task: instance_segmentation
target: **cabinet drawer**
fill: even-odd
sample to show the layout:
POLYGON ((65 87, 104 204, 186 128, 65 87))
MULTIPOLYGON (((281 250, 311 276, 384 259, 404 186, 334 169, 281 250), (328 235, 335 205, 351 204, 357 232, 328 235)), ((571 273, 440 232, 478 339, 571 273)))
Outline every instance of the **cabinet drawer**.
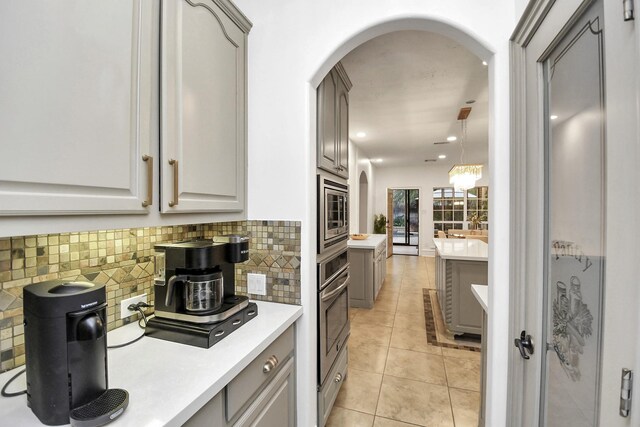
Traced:
POLYGON ((229 422, 236 416, 238 412, 266 382, 270 381, 280 369, 287 361, 292 353, 294 348, 294 338, 293 327, 290 327, 228 384, 226 388, 226 417, 229 422), (273 361, 274 367, 265 373, 265 368, 270 361, 273 361))
POLYGON ((380 243, 375 249, 374 258, 377 258, 383 251, 385 247, 386 242, 382 242, 384 243, 380 243))
POLYGON ((332 369, 328 375, 325 383, 319 391, 318 400, 319 427, 324 426, 329 416, 334 403, 340 389, 343 383, 346 378, 348 365, 348 345, 344 345, 332 369))
POLYGON ((293 427, 295 424, 295 390, 293 368, 294 370, 294 358, 289 358, 274 378, 256 398, 252 400, 251 404, 234 425, 234 427, 293 427))

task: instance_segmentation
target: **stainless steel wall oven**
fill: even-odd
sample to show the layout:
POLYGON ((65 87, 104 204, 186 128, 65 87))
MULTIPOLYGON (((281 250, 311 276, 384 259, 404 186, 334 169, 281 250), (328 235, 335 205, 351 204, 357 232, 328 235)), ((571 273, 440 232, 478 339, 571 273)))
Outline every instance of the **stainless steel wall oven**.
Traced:
POLYGON ((337 177, 333 177, 323 174, 318 174, 318 255, 332 250, 342 242, 346 242, 349 234, 348 187, 346 182, 337 177))
POLYGON ((318 384, 322 386, 341 349, 345 345, 350 332, 348 287, 350 279, 348 253, 346 244, 343 249, 318 264, 318 314, 319 318, 318 327, 318 351, 319 355, 318 368, 318 384))

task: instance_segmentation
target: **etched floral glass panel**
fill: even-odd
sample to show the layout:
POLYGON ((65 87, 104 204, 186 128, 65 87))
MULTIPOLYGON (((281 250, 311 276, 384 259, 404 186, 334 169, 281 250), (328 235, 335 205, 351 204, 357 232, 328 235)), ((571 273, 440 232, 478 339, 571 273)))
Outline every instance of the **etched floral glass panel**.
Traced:
POLYGON ((604 83, 602 15, 599 3, 592 7, 555 48, 543 64, 546 101, 545 185, 546 189, 546 284, 546 344, 543 418, 546 426, 584 427, 597 425, 603 292, 604 288, 604 216, 605 212, 604 127, 604 83))

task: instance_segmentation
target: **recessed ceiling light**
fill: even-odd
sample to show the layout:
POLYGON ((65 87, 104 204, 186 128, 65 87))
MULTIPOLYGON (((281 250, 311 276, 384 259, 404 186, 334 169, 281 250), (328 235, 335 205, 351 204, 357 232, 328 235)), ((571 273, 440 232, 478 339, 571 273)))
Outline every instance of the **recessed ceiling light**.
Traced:
POLYGON ((555 120, 559 117, 556 115, 551 115, 550 118, 551 120, 555 120))
POLYGON ((447 136, 447 141, 452 142, 457 140, 457 137, 455 136, 449 136, 448 138, 447 136))
POLYGON ((485 66, 487 66, 488 65, 486 61, 482 61, 482 65, 485 66))
POLYGON ((372 159, 371 161, 375 163, 379 163, 383 161, 383 160, 379 158, 377 159, 372 159))
POLYGON ((361 138, 367 137, 366 136, 367 134, 366 133, 361 131, 356 133, 356 137, 361 138))
POLYGON ((443 154, 442 154, 437 157, 440 159, 445 159, 447 156, 443 154))

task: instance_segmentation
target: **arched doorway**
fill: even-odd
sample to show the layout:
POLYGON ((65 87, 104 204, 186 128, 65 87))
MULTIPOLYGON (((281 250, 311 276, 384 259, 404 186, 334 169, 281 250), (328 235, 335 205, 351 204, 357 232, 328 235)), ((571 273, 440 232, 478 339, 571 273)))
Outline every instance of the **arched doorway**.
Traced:
POLYGON ((369 217, 368 208, 368 199, 369 185, 366 173, 363 170, 360 175, 359 182, 359 233, 368 233, 368 221, 369 217))
MULTIPOLYGON (((349 393, 338 395, 337 400, 340 403, 336 406, 339 408, 335 414, 334 422, 342 417, 353 415, 353 411, 359 408, 368 414, 372 414, 374 404, 377 409, 375 409, 375 416, 384 418, 385 415, 389 416, 394 419, 410 422, 425 421, 423 420, 413 419, 406 413, 400 415, 392 413, 386 409, 389 409, 389 401, 388 386, 389 388, 392 380, 387 380, 392 377, 395 378, 397 377, 389 373, 390 371, 385 368, 382 373, 382 387, 379 393, 374 393, 370 395, 372 396, 371 407, 363 409, 357 404, 348 401, 349 397, 343 397, 349 393)), ((401 317, 408 313, 408 308, 415 309, 415 303, 412 307, 408 307, 407 301, 419 301, 419 310, 427 311, 425 310, 426 305, 422 306, 422 289, 418 290, 419 295, 415 293, 416 289, 409 289, 410 285, 404 286, 405 283, 417 283, 429 275, 421 276, 422 271, 414 273, 410 273, 405 277, 401 277, 402 286, 397 286, 398 281, 396 280, 387 288, 391 290, 383 301, 377 301, 383 305, 374 306, 374 308, 384 307, 391 310, 384 310, 380 309, 380 312, 384 312, 388 318, 395 318, 399 310, 403 313, 401 317), (391 295, 394 290, 399 292, 395 295, 391 295), (402 309, 394 307, 395 303, 399 308, 402 304, 402 309)), ((358 319, 353 318, 351 322, 352 328, 351 330, 352 334, 351 345, 349 345, 349 354, 354 355, 354 360, 360 357, 360 361, 365 359, 361 355, 369 351, 373 352, 377 355, 381 355, 381 359, 386 361, 388 357, 399 359, 409 356, 407 355, 412 351, 417 350, 417 347, 412 347, 408 349, 400 346, 406 345, 397 341, 392 346, 379 341, 376 349, 364 348, 364 346, 358 339, 366 334, 366 328, 370 326, 368 323, 366 326, 362 323, 371 322, 371 319, 366 319, 364 314, 358 319), (361 319, 358 325, 355 324, 361 319), (360 328, 357 330, 356 326, 360 328)), ((364 382, 371 380, 373 381, 373 377, 380 373, 375 370, 379 368, 370 364, 366 366, 362 363, 353 368, 353 366, 356 366, 356 362, 352 362, 352 368, 361 373, 361 377, 352 378, 351 381, 352 387, 359 387, 364 382)), ((384 330, 387 335, 381 334, 381 336, 390 336, 394 334, 401 334, 412 330, 408 327, 405 331, 401 326, 395 327, 397 322, 393 321, 393 326, 375 324, 378 330, 384 330)), ((358 177, 357 180, 352 177, 352 191, 359 191, 356 200, 360 200, 364 195, 362 190, 363 178, 362 174, 352 169, 352 173, 356 172, 358 177), (357 181, 357 188, 355 185, 357 181)), ((366 278, 361 280, 356 280, 357 278, 354 272, 354 277, 356 277, 352 282, 352 287, 355 286, 355 289, 359 289, 358 284, 364 289, 368 289, 370 281, 366 278)), ((424 318, 424 312, 420 313, 414 313, 412 310, 409 314, 417 317, 414 318, 424 318)), ((358 213, 358 218, 360 221, 363 208, 362 206, 356 210, 358 213)), ((393 221, 394 227, 396 216, 394 211, 394 215, 388 215, 388 219, 393 221)), ((359 158, 354 160, 350 160, 351 165, 357 164, 361 163, 359 158)), ((411 229, 405 227, 405 237, 410 236, 411 229)), ((374 182, 378 185, 377 177, 374 173, 372 183, 374 182)), ((363 222, 359 223, 357 228, 362 231, 363 222)), ((379 289, 378 281, 374 280, 375 285, 375 289, 379 289)), ((409 217, 411 212, 404 212, 404 217, 409 217)), ((355 260, 352 266, 357 272, 355 260)), ((377 264, 377 260, 374 264, 374 270, 378 271, 376 266, 377 264)), ((452 412, 453 408, 453 403, 450 403, 452 407, 447 411, 452 412)), ((415 409, 413 407, 406 411, 410 412, 415 409)), ((321 88, 325 87, 325 82, 324 79, 321 88)), ((418 258, 416 263, 424 262, 418 258)), ((342 68, 344 61, 337 67, 342 68)), ((448 386, 455 388, 452 384, 447 383, 448 386)), ((387 37, 386 33, 379 38, 387 37)), ((432 283, 436 281, 429 279, 428 281, 432 283)), ((321 406, 321 409, 326 409, 326 406, 321 406)), ((415 209, 416 212, 418 207, 416 203, 415 209)), ((378 211, 378 206, 373 210, 378 211)), ((319 93, 323 93, 321 89, 319 89, 319 93)), ((362 146, 362 150, 366 150, 366 148, 362 146)), ((417 243, 415 248, 417 253, 417 243)), ((384 272, 381 277, 385 277, 384 272)), ((421 403, 416 403, 418 407, 421 403)), ((318 422, 323 422, 320 418, 318 422)), ((405 221, 404 226, 408 225, 405 221)), ((377 290, 375 299, 377 299, 377 290)), ((424 348, 420 348, 419 350, 424 350, 424 348)), ((320 122, 318 122, 318 126, 320 126, 320 122)), ((317 167, 321 167, 319 163, 317 167)), ((446 176, 445 172, 442 176, 446 176)), ((417 201, 417 197, 413 198, 417 201)), ((415 334, 413 338, 417 338, 415 334)), ((397 380, 401 382, 405 380, 397 380)), ((468 385, 464 387, 472 387, 468 385)), ((330 418, 328 422, 332 422, 330 418)), ((321 156, 320 151, 318 155, 321 156)), ((434 323, 432 320, 430 324, 434 323)), ((479 381, 479 374, 478 376, 478 383, 479 381)), ((332 410, 332 417, 334 414, 332 410)), ((352 144, 353 140, 349 143, 352 144)), ((425 345, 427 344, 425 339, 425 345)), ((442 359, 445 359, 443 355, 442 359)), ((421 339, 419 342, 422 343, 421 339)), ((409 245, 409 243, 404 244, 409 245)))

